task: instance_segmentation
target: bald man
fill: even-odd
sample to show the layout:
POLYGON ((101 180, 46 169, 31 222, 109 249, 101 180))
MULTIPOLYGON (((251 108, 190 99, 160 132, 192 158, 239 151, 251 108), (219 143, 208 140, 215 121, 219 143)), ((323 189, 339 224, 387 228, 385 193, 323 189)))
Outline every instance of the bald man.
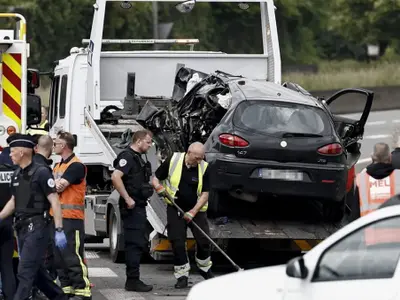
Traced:
POLYGON ((51 166, 53 162, 51 159, 49 159, 52 153, 53 149, 53 139, 48 135, 40 135, 37 140, 37 143, 34 150, 35 150, 35 154, 33 158, 33 161, 37 163, 42 165, 51 166))
POLYGON ((174 258, 174 274, 177 279, 176 288, 186 288, 188 285, 188 280, 190 268, 186 251, 187 227, 190 227, 196 241, 197 246, 195 259, 201 275, 206 279, 214 277, 211 271, 210 243, 191 223, 192 219, 204 231, 209 235, 209 227, 207 216, 209 185, 208 164, 204 160, 205 152, 204 145, 197 141, 189 146, 187 153, 174 153, 163 162, 156 171, 152 181, 153 186, 157 192, 167 204, 167 220, 168 238, 172 246, 174 258), (182 216, 165 196, 167 192, 175 201, 175 203, 185 211, 187 212, 182 216))
POLYGON ((391 154, 389 145, 385 143, 378 143, 374 145, 372 157, 372 163, 359 173, 356 178, 356 185, 358 190, 359 208, 360 206, 359 216, 363 216, 375 210, 387 200, 395 195, 400 193, 400 171, 394 168, 391 161, 391 154))

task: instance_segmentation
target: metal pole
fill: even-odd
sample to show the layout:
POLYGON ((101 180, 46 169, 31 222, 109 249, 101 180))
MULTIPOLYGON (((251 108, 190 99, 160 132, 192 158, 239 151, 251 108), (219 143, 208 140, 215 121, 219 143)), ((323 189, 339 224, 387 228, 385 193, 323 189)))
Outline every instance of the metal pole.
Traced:
MULTIPOLYGON (((158 3, 157 1, 153 1, 152 4, 153 22, 153 39, 158 39, 158 3)), ((158 44, 154 44, 153 46, 154 50, 158 50, 159 49, 159 45, 158 44)))
MULTIPOLYGON (((211 237, 205 232, 193 221, 190 222, 195 226, 204 237, 208 239, 213 246, 217 248, 217 249, 237 270, 238 271, 243 271, 243 269, 238 266, 227 254, 226 252, 221 249, 215 241, 213 241, 211 237)), ((185 212, 179 207, 168 193, 166 193, 166 196, 182 215, 183 216, 185 212)))

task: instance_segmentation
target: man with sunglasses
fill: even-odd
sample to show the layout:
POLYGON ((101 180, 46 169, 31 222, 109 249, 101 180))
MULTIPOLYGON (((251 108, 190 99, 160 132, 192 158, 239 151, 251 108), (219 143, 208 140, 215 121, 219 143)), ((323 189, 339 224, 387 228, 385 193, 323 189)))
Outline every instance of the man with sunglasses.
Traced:
POLYGON ((197 248, 195 260, 198 267, 203 278, 208 279, 214 277, 211 271, 212 263, 210 253, 210 243, 191 223, 192 219, 205 232, 209 235, 209 226, 206 213, 208 206, 209 184, 209 179, 207 167, 209 165, 204 160, 205 152, 204 145, 197 141, 189 146, 187 153, 175 153, 164 161, 156 171, 152 181, 153 186, 156 191, 164 200, 167 204, 167 220, 168 238, 172 245, 174 260, 174 274, 177 279, 175 286, 178 289, 187 287, 190 268, 186 252, 187 227, 190 227, 196 241, 197 248), (179 212, 165 196, 167 192, 171 198, 175 198, 175 203, 187 213, 182 216, 179 212))
POLYGON ((61 161, 55 165, 53 172, 56 185, 56 189, 59 195, 61 204, 64 229, 68 242, 68 248, 61 252, 57 248, 54 254, 57 273, 64 293, 69 295, 74 300, 87 299, 91 299, 91 288, 86 264, 84 262, 84 239, 85 235, 84 226, 84 220, 85 216, 84 209, 84 204, 86 189, 86 167, 73 152, 76 142, 74 137, 70 132, 59 131, 54 142, 54 153, 61 156, 61 161))

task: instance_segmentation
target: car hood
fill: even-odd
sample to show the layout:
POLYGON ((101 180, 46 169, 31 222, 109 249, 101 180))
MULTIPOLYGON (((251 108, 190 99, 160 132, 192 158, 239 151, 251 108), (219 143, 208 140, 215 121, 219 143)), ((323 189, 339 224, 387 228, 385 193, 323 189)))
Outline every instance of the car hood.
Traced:
POLYGON ((186 300, 209 300, 216 299, 220 300, 221 298, 232 300, 255 299, 264 298, 270 300, 281 299, 281 294, 283 290, 283 285, 285 276, 286 264, 277 266, 261 268, 228 274, 198 283, 192 287, 186 300))

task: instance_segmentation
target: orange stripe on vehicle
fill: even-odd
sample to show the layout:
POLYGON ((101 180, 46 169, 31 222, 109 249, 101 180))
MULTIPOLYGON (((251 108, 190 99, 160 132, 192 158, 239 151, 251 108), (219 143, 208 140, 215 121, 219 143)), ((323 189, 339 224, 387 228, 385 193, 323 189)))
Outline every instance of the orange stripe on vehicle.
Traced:
POLYGON ((294 240, 295 244, 300 248, 300 250, 304 251, 308 251, 311 250, 312 247, 311 246, 307 241, 308 240, 294 240))
MULTIPOLYGON (((164 240, 160 240, 158 244, 151 250, 155 251, 168 251, 172 249, 172 247, 170 243, 167 239, 162 239, 164 240)), ((190 239, 188 240, 187 241, 187 250, 188 250, 192 249, 195 245, 195 240, 190 239)))
POLYGON ((22 74, 21 61, 21 54, 17 54, 3 53, 2 58, 2 85, 3 107, 3 113, 17 124, 20 132, 21 130, 21 78, 22 74))

